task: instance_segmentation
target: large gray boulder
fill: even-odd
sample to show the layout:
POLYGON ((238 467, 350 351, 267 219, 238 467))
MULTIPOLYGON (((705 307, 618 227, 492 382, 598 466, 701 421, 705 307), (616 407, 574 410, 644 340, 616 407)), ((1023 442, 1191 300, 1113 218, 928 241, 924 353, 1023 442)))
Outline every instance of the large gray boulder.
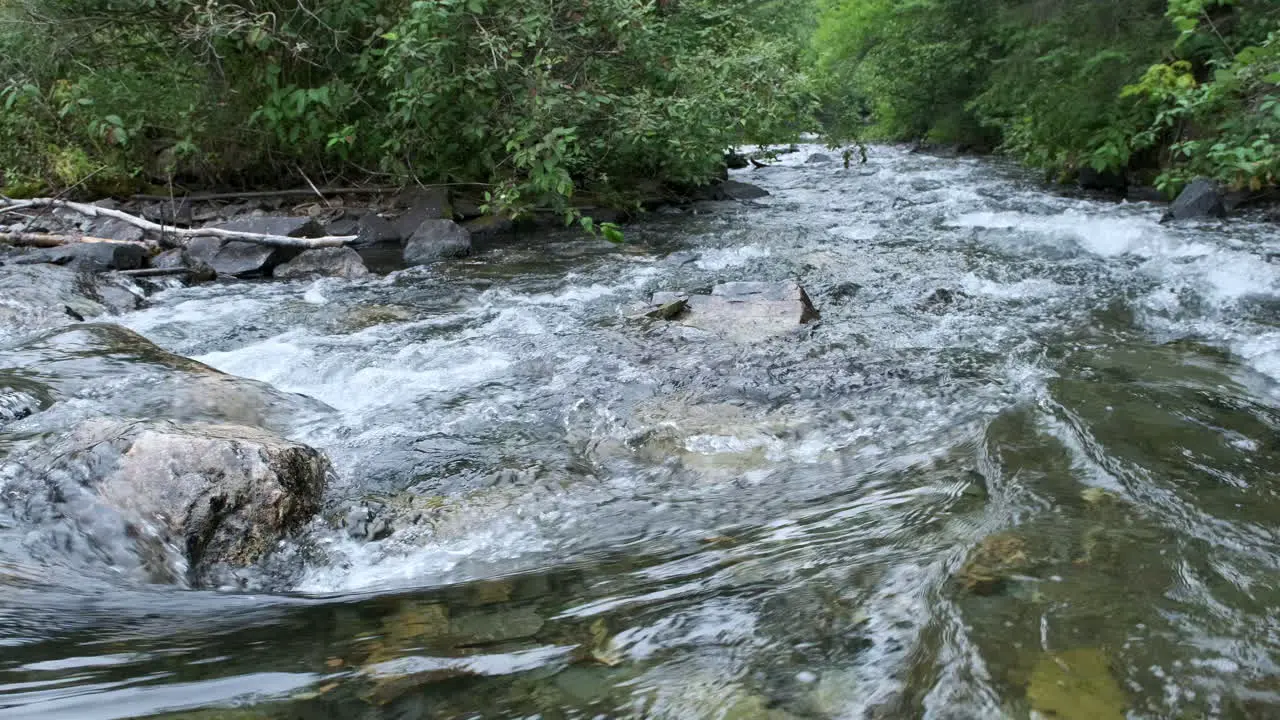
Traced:
POLYGON ((284 262, 296 252, 270 246, 240 241, 229 241, 221 238, 207 237, 198 237, 189 242, 187 248, 189 256, 202 265, 212 268, 216 274, 237 277, 247 277, 268 275, 275 266, 284 262))
POLYGON ((406 241, 403 250, 403 261, 409 265, 417 265, 428 264, 442 259, 467 256, 471 249, 471 234, 452 220, 438 219, 425 220, 406 241))
POLYGON ((715 286, 710 295, 690 295, 682 293, 662 292, 653 294, 649 317, 675 320, 685 325, 715 333, 734 340, 746 341, 766 338, 795 331, 799 327, 817 321, 820 316, 804 289, 796 282, 731 282, 715 286))
POLYGON ((275 268, 272 276, 279 279, 290 279, 314 277, 338 277, 352 279, 368 276, 369 272, 359 254, 349 247, 334 247, 306 250, 288 262, 275 268))
POLYGON ((1178 196, 1165 216, 1163 220, 1183 220, 1203 218, 1224 218, 1227 213, 1222 194, 1214 182, 1205 178, 1199 178, 1190 183, 1178 196))
POLYGON ((218 272, 184 248, 175 248, 161 252, 151 259, 149 265, 155 269, 166 269, 171 270, 184 269, 189 272, 182 279, 190 285, 215 279, 218 272))
POLYGON ((145 234, 143 230, 135 225, 116 218, 103 217, 94 221, 92 225, 87 229, 87 234, 93 237, 126 242, 139 242, 144 240, 145 234))
POLYGON ((36 515, 26 520, 55 523, 66 519, 93 544, 115 548, 118 555, 131 556, 150 581, 185 581, 194 587, 227 583, 233 570, 257 563, 280 541, 315 515, 331 472, 329 462, 319 451, 257 428, 231 425, 91 419, 74 428, 45 463, 26 463, 34 488, 44 487, 45 496, 29 499, 25 506, 36 515))

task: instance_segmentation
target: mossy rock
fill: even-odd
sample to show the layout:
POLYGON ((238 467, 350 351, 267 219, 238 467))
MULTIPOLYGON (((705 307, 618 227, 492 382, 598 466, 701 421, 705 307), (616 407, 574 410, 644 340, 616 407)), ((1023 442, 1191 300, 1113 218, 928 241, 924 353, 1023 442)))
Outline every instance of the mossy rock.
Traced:
POLYGON ((1112 673, 1106 654, 1098 648, 1079 648, 1056 654, 1043 654, 1032 673, 1027 690, 1027 698, 1033 710, 1056 720, 1124 720, 1129 700, 1112 673))
POLYGON ((984 538, 971 552, 967 560, 954 577, 960 587, 976 595, 992 595, 1001 591, 1009 575, 1030 570, 1035 564, 1029 555, 1025 541, 1019 536, 1010 532, 1003 532, 984 538))

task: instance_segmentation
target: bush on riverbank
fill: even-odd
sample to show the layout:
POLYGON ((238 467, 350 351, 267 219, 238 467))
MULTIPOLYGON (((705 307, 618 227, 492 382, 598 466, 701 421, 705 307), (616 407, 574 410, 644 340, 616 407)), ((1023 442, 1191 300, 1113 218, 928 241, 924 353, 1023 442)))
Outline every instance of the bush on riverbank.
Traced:
POLYGON ((836 133, 862 132, 879 138, 929 140, 984 146, 993 142, 1025 162, 1066 178, 1086 167, 1100 172, 1129 170, 1173 193, 1195 175, 1207 175, 1239 189, 1276 186, 1280 165, 1280 5, 1270 0, 1021 0, 825 0, 815 44, 821 83, 835 105, 852 105, 875 118, 869 129, 836 125, 836 133))
POLYGON ((4 191, 11 194, 77 187, 96 193, 120 193, 169 180, 188 185, 277 185, 305 175, 317 183, 372 177, 489 184, 493 199, 511 207, 564 206, 569 196, 582 189, 607 196, 637 178, 703 183, 719 171, 723 152, 730 145, 788 138, 807 126, 811 103, 796 41, 780 2, 704 0, 420 0, 325 0, 303 4, 273 0, 0 0, 0 154, 4 191))

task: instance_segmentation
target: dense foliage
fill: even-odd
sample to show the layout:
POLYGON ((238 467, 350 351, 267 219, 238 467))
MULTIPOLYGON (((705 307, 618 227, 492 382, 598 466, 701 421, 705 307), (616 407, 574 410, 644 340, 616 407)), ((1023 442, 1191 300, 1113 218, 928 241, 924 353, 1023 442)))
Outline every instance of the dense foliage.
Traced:
POLYGON ((923 138, 982 146, 996 144, 1027 162, 1066 178, 1085 167, 1100 171, 1127 171, 1172 192, 1196 174, 1214 177, 1234 187, 1272 187, 1280 176, 1280 85, 1280 3, 1267 0, 824 0, 815 46, 829 110, 824 115, 835 133, 905 139, 923 138), (869 127, 857 121, 870 116, 869 127))
POLYGON ((319 184, 343 175, 486 184, 495 199, 515 208, 550 204, 560 208, 575 191, 607 192, 637 178, 698 184, 718 172, 725 149, 738 143, 785 139, 808 126, 811 103, 791 16, 772 0, 164 0, 0 0, 0 159, 6 192, 81 185, 97 192, 122 192, 148 182, 175 180, 190 184, 280 184, 286 176, 309 175, 319 184))

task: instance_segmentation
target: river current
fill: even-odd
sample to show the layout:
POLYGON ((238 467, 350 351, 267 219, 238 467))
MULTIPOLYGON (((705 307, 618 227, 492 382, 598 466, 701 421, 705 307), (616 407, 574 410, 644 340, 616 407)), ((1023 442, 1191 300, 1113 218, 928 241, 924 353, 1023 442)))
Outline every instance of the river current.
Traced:
POLYGON ((338 473, 320 517, 243 588, 207 592, 113 580, 89 570, 74 578, 0 543, 0 639, 0 718, 388 719, 465 718, 859 719, 864 718, 1280 718, 1280 228, 1240 219, 1162 226, 1160 206, 1051 194, 1022 172, 991 160, 935 157, 877 146, 865 165, 806 164, 807 146, 769 168, 734 172, 773 193, 758 202, 705 204, 629 225, 624 246, 556 231, 493 244, 467 259, 360 280, 220 284, 169 290, 117 321, 175 353, 324 402, 334 412, 294 419, 287 434, 326 452, 338 473), (721 281, 797 279, 822 313, 821 322, 787 335, 747 343, 671 323, 628 320, 655 290, 705 291, 721 281), (376 541, 342 527, 354 507, 387 521, 376 541))

